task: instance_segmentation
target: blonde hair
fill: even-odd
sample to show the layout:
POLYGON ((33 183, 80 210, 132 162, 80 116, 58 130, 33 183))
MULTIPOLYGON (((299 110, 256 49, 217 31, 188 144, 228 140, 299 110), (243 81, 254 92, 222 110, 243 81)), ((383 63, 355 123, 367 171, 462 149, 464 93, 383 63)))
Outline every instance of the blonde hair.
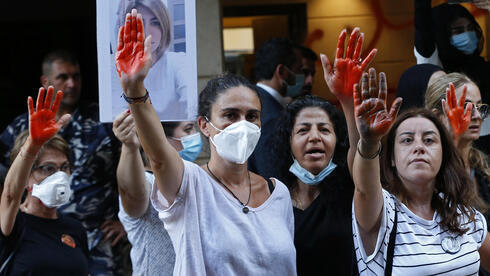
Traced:
MULTIPOLYGON (((42 156, 45 149, 49 149, 56 150, 66 155, 66 156, 71 164, 71 151, 67 143, 60 135, 56 134, 42 146, 33 165, 37 165, 39 157, 42 156)), ((25 143, 29 135, 29 130, 25 130, 19 134, 16 138, 11 152, 10 157, 11 162, 13 162, 19 153, 22 147, 25 143)))
MULTIPOLYGON (((439 114, 443 114, 442 104, 441 100, 446 98, 446 90, 449 86, 449 83, 453 83, 456 89, 466 84, 472 83, 476 85, 469 77, 463 74, 459 73, 452 73, 445 75, 438 78, 431 84, 428 87, 425 96, 425 107, 430 110, 436 109, 439 113, 439 114)), ((490 179, 490 169, 488 163, 488 158, 486 154, 475 148, 471 143, 469 154, 469 164, 471 168, 475 168, 481 170, 485 175, 488 181, 490 179)))
POLYGON ((121 0, 118 9, 117 13, 116 26, 116 38, 119 31, 119 28, 125 24, 126 14, 131 12, 132 9, 141 6, 148 8, 155 16, 158 20, 160 24, 162 30, 162 34, 159 45, 160 45, 157 49, 153 49, 154 53, 155 53, 152 58, 154 64, 160 59, 169 46, 172 38, 171 33, 171 27, 170 16, 168 10, 165 5, 161 0, 121 0))

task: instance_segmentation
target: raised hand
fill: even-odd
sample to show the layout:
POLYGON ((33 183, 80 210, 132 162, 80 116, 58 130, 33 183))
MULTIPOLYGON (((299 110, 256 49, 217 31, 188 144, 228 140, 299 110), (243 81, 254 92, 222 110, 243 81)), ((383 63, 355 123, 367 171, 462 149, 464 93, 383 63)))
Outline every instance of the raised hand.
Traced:
POLYGON ((358 84, 355 84, 354 89, 354 111, 356 120, 356 124, 361 138, 365 141, 371 142, 377 142, 387 133, 399 110, 402 102, 401 98, 395 99, 388 113, 386 105, 387 89, 386 75, 383 72, 379 74, 379 92, 376 91, 376 72, 374 68, 370 68, 369 75, 365 72, 362 76, 361 85, 361 93, 360 93, 358 84))
POLYGON ((145 38, 142 16, 137 13, 136 9, 132 9, 131 14, 127 13, 126 18, 125 25, 120 28, 118 38, 118 45, 116 53, 116 68, 120 78, 121 78, 121 83, 124 90, 136 82, 142 82, 147 74, 152 62, 151 51, 151 36, 145 38))
POLYGON ((321 54, 321 58, 325 81, 331 91, 337 98, 341 102, 352 102, 353 85, 358 83, 363 73, 374 57, 376 55, 377 49, 372 49, 368 56, 363 61, 360 57, 364 38, 364 34, 362 34, 357 26, 352 32, 349 39, 346 52, 344 57, 344 46, 347 33, 344 29, 340 34, 337 47, 335 60, 332 67, 326 55, 321 54))
POLYGON ((61 90, 57 92, 56 96, 52 105, 51 104, 54 92, 54 88, 49 85, 46 97, 45 96, 45 89, 41 87, 38 94, 36 108, 34 108, 32 97, 28 96, 29 127, 30 137, 34 145, 41 146, 50 139, 57 133, 61 126, 65 124, 70 118, 69 114, 64 115, 56 122, 56 116, 63 94, 61 90))
POLYGON ((126 146, 132 148, 139 149, 140 143, 136 133, 136 129, 135 125, 134 120, 129 110, 124 112, 117 116, 113 123, 113 131, 116 137, 126 146))
POLYGON ((468 129, 471 119, 471 115, 473 106, 472 103, 468 103, 465 110, 465 103, 467 87, 464 85, 462 94, 460 98, 458 103, 456 98, 454 85, 451 82, 446 90, 446 100, 442 99, 442 106, 450 124, 455 142, 459 141, 460 136, 468 129))

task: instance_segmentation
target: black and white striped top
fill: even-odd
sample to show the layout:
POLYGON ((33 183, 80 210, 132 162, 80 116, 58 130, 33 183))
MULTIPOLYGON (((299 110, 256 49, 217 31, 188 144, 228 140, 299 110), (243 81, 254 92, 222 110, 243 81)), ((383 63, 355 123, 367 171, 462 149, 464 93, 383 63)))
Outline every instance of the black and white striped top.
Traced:
POLYGON ((478 250, 485 239, 487 232, 486 222, 482 214, 476 210, 475 222, 468 222, 468 217, 462 217, 464 225, 470 229, 460 236, 443 229, 439 223, 440 217, 435 213, 432 220, 426 220, 417 216, 395 197, 383 189, 384 206, 381 224, 374 252, 370 256, 366 255, 355 217, 354 208, 352 208, 354 244, 360 275, 383 275, 386 262, 389 237, 394 223, 395 203, 398 211, 398 222, 393 262, 393 275, 477 275, 480 264, 480 258, 478 250), (448 242, 448 237, 453 238, 459 246, 459 251, 452 253, 445 252, 441 244, 443 240, 448 242))

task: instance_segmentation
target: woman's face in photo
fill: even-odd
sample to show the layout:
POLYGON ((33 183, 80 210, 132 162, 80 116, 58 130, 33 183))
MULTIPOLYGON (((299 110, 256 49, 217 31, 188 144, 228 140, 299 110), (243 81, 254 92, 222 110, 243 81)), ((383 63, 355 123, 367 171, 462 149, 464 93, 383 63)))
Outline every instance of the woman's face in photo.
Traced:
POLYGON ((152 54, 154 57, 156 52, 161 45, 160 44, 162 37, 163 31, 160 23, 158 19, 155 15, 149 8, 142 6, 137 6, 137 10, 142 15, 145 33, 146 36, 152 35, 152 40, 151 44, 152 48, 152 54))

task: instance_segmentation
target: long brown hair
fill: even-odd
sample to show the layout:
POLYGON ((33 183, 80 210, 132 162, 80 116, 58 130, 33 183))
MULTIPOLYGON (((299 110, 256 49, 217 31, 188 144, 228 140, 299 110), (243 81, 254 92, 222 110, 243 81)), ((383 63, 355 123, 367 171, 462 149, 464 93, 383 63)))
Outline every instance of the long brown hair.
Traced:
POLYGON ((398 175, 396 166, 392 166, 392 162, 394 155, 394 147, 396 132, 400 124, 407 119, 415 117, 419 117, 428 119, 436 126, 440 134, 442 150, 443 152, 441 166, 435 180, 435 189, 431 201, 431 205, 441 218, 440 224, 445 228, 452 232, 462 234, 466 232, 469 228, 463 228, 460 215, 467 216, 471 222, 475 220, 475 212, 474 208, 484 211, 486 206, 482 199, 478 195, 478 191, 476 185, 467 172, 464 167, 463 161, 454 145, 450 136, 445 127, 431 111, 424 109, 410 109, 398 116, 388 134, 386 142, 386 150, 381 160, 382 176, 382 182, 385 189, 395 196, 402 202, 407 202, 408 196, 408 191, 406 191, 398 175))

